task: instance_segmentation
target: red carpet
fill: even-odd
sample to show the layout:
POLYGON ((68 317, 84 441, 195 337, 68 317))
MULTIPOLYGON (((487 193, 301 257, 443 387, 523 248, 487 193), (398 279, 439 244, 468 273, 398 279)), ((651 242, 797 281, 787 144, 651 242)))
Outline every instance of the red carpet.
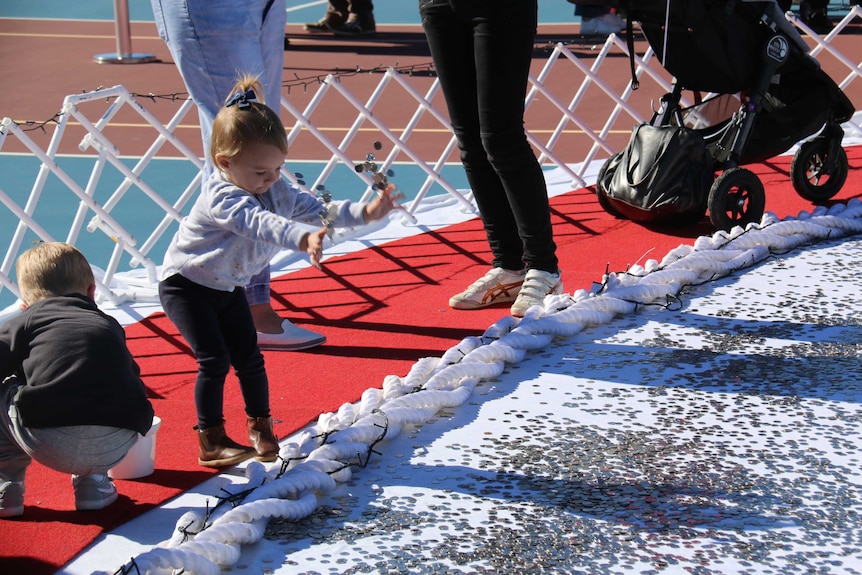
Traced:
MULTIPOLYGON (((276 430, 282 438, 346 402, 356 401, 365 389, 380 386, 385 375, 405 375, 418 358, 439 355, 466 336, 477 335, 508 312, 506 307, 468 312, 450 310, 447 299, 483 273, 491 259, 479 222, 475 220, 326 261, 324 271, 311 268, 273 281, 276 307, 296 323, 327 334, 326 345, 306 352, 266 352, 276 430)), ((28 472, 25 516, 12 520, 0 520, 0 573, 52 574, 98 536, 203 481, 213 473, 197 466, 194 426, 193 384, 196 366, 183 340, 162 313, 127 328, 129 346, 140 363, 156 412, 163 421, 157 437, 156 473, 138 480, 117 480, 120 502, 100 512, 75 513, 69 478, 34 463, 28 472)), ((651 258, 660 260, 670 249, 713 231, 707 222, 685 229, 651 229, 611 217, 600 208, 591 190, 576 190, 552 200, 554 223, 566 291, 587 288, 607 270, 618 271, 651 258)), ((789 157, 755 167, 767 190, 767 209, 785 217, 813 207, 797 196, 788 182, 789 157)), ((242 440, 244 415, 235 379, 230 378, 225 395, 228 432, 242 440)), ((862 196, 862 147, 849 148, 851 175, 835 202, 862 196)))

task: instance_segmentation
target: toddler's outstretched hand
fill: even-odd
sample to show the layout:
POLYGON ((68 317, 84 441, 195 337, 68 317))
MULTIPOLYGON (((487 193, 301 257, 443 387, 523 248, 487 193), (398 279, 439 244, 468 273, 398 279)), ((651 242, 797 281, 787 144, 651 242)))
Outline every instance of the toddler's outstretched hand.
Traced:
POLYGON ((323 241, 327 230, 326 228, 322 228, 314 232, 310 232, 306 237, 306 244, 305 249, 309 256, 311 264, 316 268, 321 269, 321 265, 320 261, 322 257, 323 247, 323 241))
POLYGON ((365 222, 377 220, 381 218, 395 208, 396 202, 405 196, 396 190, 398 189, 394 185, 390 185, 384 190, 378 191, 377 197, 366 205, 364 217, 365 222))

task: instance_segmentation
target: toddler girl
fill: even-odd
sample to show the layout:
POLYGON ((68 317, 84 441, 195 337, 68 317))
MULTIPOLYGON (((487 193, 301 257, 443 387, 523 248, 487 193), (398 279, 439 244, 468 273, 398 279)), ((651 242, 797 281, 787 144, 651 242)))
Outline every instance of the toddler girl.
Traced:
POLYGON ((316 197, 293 186, 279 175, 287 153, 287 135, 278 115, 262 101, 262 85, 255 76, 243 76, 215 118, 209 154, 215 169, 189 213, 182 221, 166 253, 159 290, 164 311, 189 344, 198 364, 195 393, 200 466, 213 467, 232 465, 254 456, 261 461, 275 461, 279 446, 272 425, 267 378, 254 324, 243 288, 253 275, 261 271, 278 251, 285 248, 307 252, 313 265, 319 267, 326 227, 310 232, 293 222, 320 223, 323 212, 327 222, 339 227, 356 226, 384 217, 401 196, 390 186, 369 203, 334 202, 326 206, 316 197), (240 445, 225 434, 223 413, 223 388, 231 365, 239 380, 247 417, 250 446, 240 445))

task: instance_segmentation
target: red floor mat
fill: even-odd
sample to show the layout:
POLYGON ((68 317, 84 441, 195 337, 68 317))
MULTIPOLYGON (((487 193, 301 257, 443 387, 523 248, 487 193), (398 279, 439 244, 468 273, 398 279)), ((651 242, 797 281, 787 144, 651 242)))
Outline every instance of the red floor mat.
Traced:
MULTIPOLYGON (((367 387, 380 387, 385 375, 405 375, 417 359, 439 355, 466 336, 477 335, 508 312, 506 307, 465 312, 448 309, 447 300, 487 270, 490 254, 479 222, 475 220, 329 260, 323 271, 311 268, 273 281, 275 307, 301 325, 327 334, 326 345, 303 352, 265 352, 276 432, 283 437, 346 402, 356 401, 367 387)), ((98 536, 203 481, 213 473, 196 463, 193 391, 195 363, 173 325, 160 313, 126 329, 129 345, 140 364, 157 414, 163 421, 157 436, 156 473, 138 480, 117 480, 120 502, 100 512, 75 513, 69 478, 34 463, 28 471, 25 516, 12 520, 0 520, 0 573, 52 574, 98 536)), ((566 292, 589 287, 607 270, 619 271, 650 258, 661 259, 670 249, 713 231, 707 222, 683 229, 651 229, 611 217, 600 208, 591 190, 577 190, 552 200, 553 219, 566 292)), ((797 196, 789 185, 787 157, 755 167, 767 190, 767 209, 784 217, 813 207, 797 196)), ((227 430, 240 440, 244 418, 237 382, 231 377, 226 388, 227 430)), ((862 147, 848 149, 851 165, 850 178, 836 201, 862 196, 862 147)), ((109 571, 120 566, 104 566, 109 571)))

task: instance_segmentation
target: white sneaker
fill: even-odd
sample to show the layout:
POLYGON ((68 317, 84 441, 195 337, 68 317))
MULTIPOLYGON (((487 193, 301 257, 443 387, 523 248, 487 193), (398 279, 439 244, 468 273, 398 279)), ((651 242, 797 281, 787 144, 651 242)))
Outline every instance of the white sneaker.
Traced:
POLYGON ((103 509, 117 500, 118 494, 113 482, 111 478, 105 474, 95 474, 83 476, 72 475, 72 482, 75 500, 75 505, 77 510, 96 510, 103 509))
POLYGON ((285 319, 282 323, 282 333, 271 333, 257 332, 258 345, 261 350, 269 350, 273 351, 284 350, 301 350, 318 346, 326 342, 326 338, 324 335, 302 328, 285 319))
POLYGON ((614 13, 608 13, 598 17, 586 19, 582 19, 580 31, 584 35, 604 35, 617 34, 625 28, 626 22, 614 13))
POLYGON ((512 271, 501 268, 495 267, 474 282, 464 291, 450 298, 449 304, 453 309, 469 310, 487 307, 494 304, 514 302, 525 279, 525 271, 512 271))
POLYGON ((517 298, 511 308, 511 314, 516 317, 523 317, 527 310, 535 305, 542 305, 547 295, 558 294, 562 292, 563 286, 560 272, 554 273, 534 269, 530 269, 526 273, 523 285, 519 293, 517 298))
POLYGON ((23 515, 24 509, 24 482, 8 481, 0 480, 0 518, 6 518, 17 517, 23 515))

